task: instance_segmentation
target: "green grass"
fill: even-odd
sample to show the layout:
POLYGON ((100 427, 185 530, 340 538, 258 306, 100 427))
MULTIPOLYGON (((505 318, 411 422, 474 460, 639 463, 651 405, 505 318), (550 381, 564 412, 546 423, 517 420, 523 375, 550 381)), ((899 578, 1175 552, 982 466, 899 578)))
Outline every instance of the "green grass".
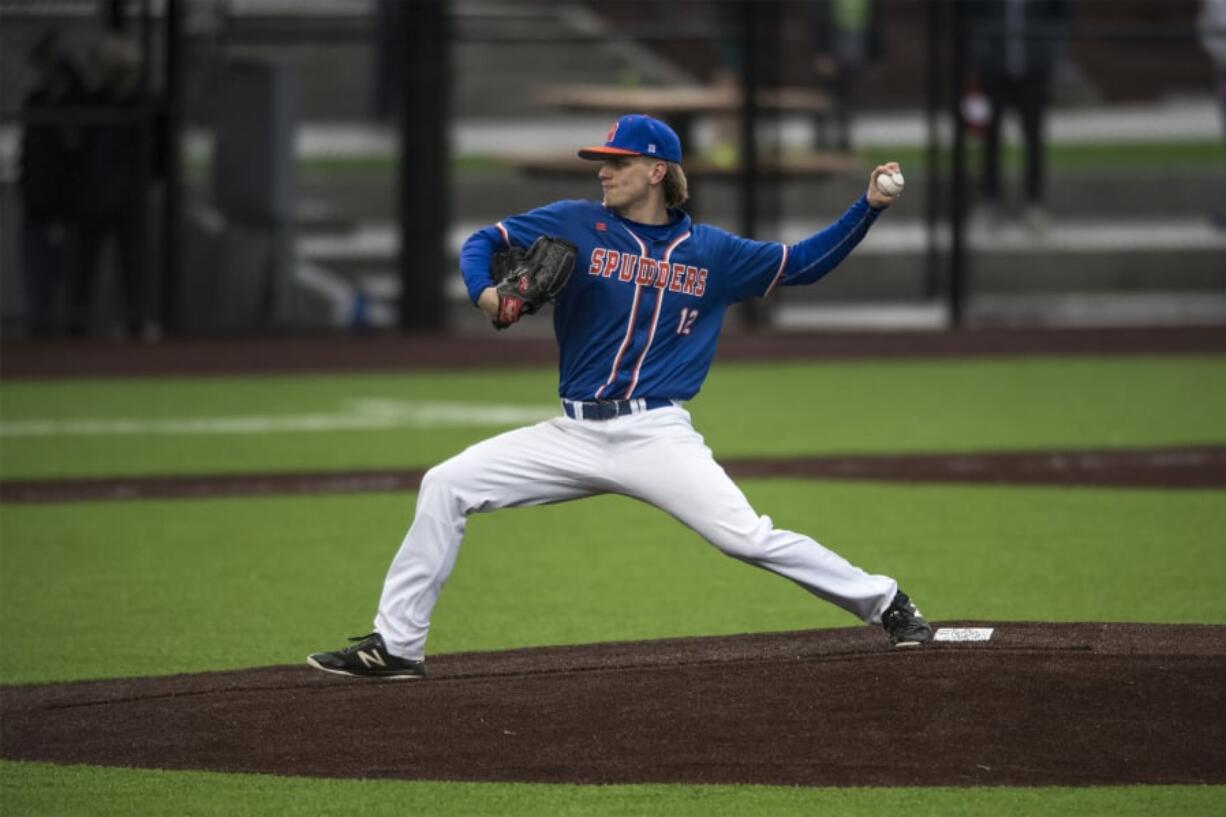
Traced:
POLYGON ((1226 357, 1165 358, 1047 358, 940 361, 897 361, 718 366, 694 405, 695 423, 719 456, 787 455, 791 453, 864 453, 1149 446, 1226 441, 1226 357))
MULTIPOLYGON (((1134 173, 1169 171, 1220 171, 1226 168, 1226 155, 1220 140, 1193 140, 1184 142, 1049 143, 1046 150, 1047 168, 1052 171, 1106 171, 1124 169, 1134 173)), ((897 146, 875 146, 854 151, 867 168, 888 160, 898 161, 903 167, 918 170, 927 166, 927 147, 912 145, 897 146)), ((1007 143, 1002 154, 1003 167, 1013 172, 1024 167, 1023 145, 1007 143)), ((981 163, 981 144, 979 140, 970 140, 965 158, 972 173, 977 173, 981 163)), ((940 152, 940 162, 944 168, 950 168, 952 161, 952 150, 946 149, 940 152)))
POLYGON ((317 780, 251 775, 106 769, 0 762, 0 799, 7 813, 52 816, 116 814, 234 815, 276 815, 280 816, 452 814, 470 817, 536 817, 561 814, 576 817, 655 815, 678 817, 740 817, 747 815, 863 815, 887 812, 919 817, 1058 815, 1133 817, 1204 815, 1220 811, 1226 802, 1225 787, 1176 786, 1022 789, 1007 788, 843 789, 746 786, 674 786, 652 785, 585 786, 451 783, 372 780, 317 780))
MULTIPOLYGON (((299 662, 311 651, 335 647, 369 628, 384 573, 412 515, 413 495, 85 503, 68 506, 0 506, 0 639, 5 646, 0 682, 15 683, 180 672, 299 662)), ((1081 620, 1226 623, 1226 601, 1216 588, 1226 569, 1220 533, 1226 526, 1222 492, 928 486, 753 480, 743 483, 750 500, 781 527, 804 531, 866 569, 896 576, 932 619, 1081 620)), ((455 571, 436 612, 430 653, 575 643, 857 625, 857 620, 773 575, 727 559, 669 516, 621 496, 601 498, 474 517, 455 571)))
MULTIPOLYGON (((298 172, 304 176, 376 175, 385 182, 389 174, 395 174, 399 161, 395 155, 338 155, 307 156, 297 162, 298 172)), ((483 154, 465 154, 451 157, 451 172, 457 176, 463 175, 484 178, 495 176, 514 178, 514 170, 507 162, 497 157, 483 154)), ((192 178, 202 181, 209 179, 213 166, 209 158, 198 158, 188 161, 187 172, 192 178)))
MULTIPOLYGON (((300 662, 305 654, 367 629, 385 569, 412 515, 412 494, 0 506, 0 683, 17 683, 150 674, 300 662)), ((1223 492, 1033 488, 746 480, 746 494, 777 525, 807 532, 865 568, 898 576, 931 618, 1226 622, 1223 492)), ((1226 435, 1226 367, 1221 356, 718 365, 692 412, 719 456, 1222 443, 1226 435)), ((663 513, 622 498, 606 498, 476 517, 435 619, 430 652, 853 625, 851 617, 777 578, 723 557, 663 513)), ((826 789, 742 786, 560 786, 302 779, 0 762, 0 814, 129 814, 748 815, 904 813, 910 815, 1202 815, 1223 811, 1225 787, 826 789)), ((549 406, 555 377, 547 370, 522 372, 4 383, 0 419, 167 418, 334 412, 351 398, 451 400, 549 406)), ((0 438, 0 474, 3 478, 428 465, 498 428, 490 427, 360 432, 102 437, 0 438)))
MULTIPOLYGON (((1148 446, 1209 443, 1226 441, 1226 357, 1191 356, 1163 358, 1038 358, 1009 360, 818 362, 716 365, 704 390, 691 405, 697 426, 720 457, 773 455, 1148 446)), ((2 421, 134 418, 148 420, 190 417, 295 416, 344 412, 358 399, 456 401, 477 404, 496 402, 545 410, 555 409, 556 374, 544 369, 519 372, 414 373, 299 377, 30 381, 6 383, 0 401, 2 421)), ((426 467, 507 426, 488 426, 246 434, 73 435, 0 438, 0 478, 17 478, 241 472, 268 470, 426 467)))
MULTIPOLYGON (((389 375, 289 376, 22 382, 6 384, 0 402, 0 419, 6 422, 29 420, 118 419, 159 420, 189 418, 282 417, 353 412, 354 402, 363 400, 446 401, 480 404, 492 402, 550 411, 556 407, 556 375, 546 369, 527 372, 483 372, 459 374, 413 372, 389 375)), ((516 424, 393 430, 232 434, 123 434, 1 438, 0 476, 4 478, 230 472, 359 467, 412 467, 432 464, 495 432, 516 424)))

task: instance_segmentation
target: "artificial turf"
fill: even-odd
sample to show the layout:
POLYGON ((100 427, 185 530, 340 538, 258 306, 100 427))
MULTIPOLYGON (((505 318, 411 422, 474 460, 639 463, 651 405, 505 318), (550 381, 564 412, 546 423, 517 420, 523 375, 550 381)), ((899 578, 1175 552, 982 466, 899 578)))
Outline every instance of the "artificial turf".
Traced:
MULTIPOLYGON (((340 646, 344 637, 368 631, 384 572, 412 516, 411 493, 342 496, 114 502, 4 507, 0 522, 0 635, 5 646, 0 681, 14 683, 180 672, 300 662, 308 652, 340 646)), ((1220 533, 1226 526, 1222 492, 905 485, 768 479, 742 483, 753 504, 779 526, 804 531, 866 569, 896 576, 931 618, 1226 623, 1226 601, 1216 588, 1226 568, 1220 533)), ((856 625, 855 619, 777 577, 726 558, 668 515, 621 496, 473 517, 457 566, 437 611, 429 650, 434 653, 544 645, 856 625)))
MULTIPOLYGON (((413 496, 405 494, 0 506, 0 682, 24 683, 294 663, 368 627, 384 569, 411 518, 413 496)), ((868 569, 896 575, 934 620, 963 618, 1223 623, 1226 610, 1217 586, 1226 566, 1219 532, 1226 528, 1223 492, 958 486, 747 480, 742 485, 756 506, 780 526, 803 530, 868 569)), ((1226 369, 1218 356, 719 365, 692 411, 717 455, 1120 447, 1217 443, 1226 438, 1226 369)), ((621 497, 474 518, 455 574, 437 610, 431 652, 854 625, 850 617, 774 577, 720 556, 666 515, 621 497)), ((6 814, 620 814, 911 814, 1205 814, 1223 809, 1224 787, 1138 787, 1057 789, 801 789, 764 787, 622 786, 597 787, 322 780, 55 766, 0 762, 0 811, 6 814)), ((37 420, 342 414, 351 399, 485 401, 549 408, 553 374, 532 372, 37 382, 6 382, 0 401, 0 429, 37 420)), ((498 429, 499 425, 362 431, 0 436, 3 478, 425 466, 498 429)))
POLYGON ((591 786, 368 780, 324 780, 253 775, 177 772, 0 762, 0 801, 7 814, 36 814, 42 817, 73 817, 145 814, 206 815, 305 817, 365 815, 463 815, 467 817, 538 817, 543 814, 576 817, 633 817, 637 815, 669 815, 673 817, 786 817, 793 815, 836 817, 891 813, 920 817, 964 817, 969 815, 1075 817, 1139 817, 1192 815, 1199 817, 1220 811, 1226 803, 1226 787, 1158 786, 1059 788, 833 788, 635 785, 591 786))
MULTIPOLYGON (((546 415, 558 412, 553 372, 533 371, 408 372, 396 374, 32 381, 6 383, 0 398, 0 476, 5 479, 268 471, 277 470, 426 467, 501 429, 524 422, 464 421, 464 412, 447 412, 450 404, 479 410, 493 405, 546 415), (39 433, 48 423, 109 422, 108 433, 39 433), (444 404, 432 421, 413 414, 444 404), (378 420, 399 413, 411 416, 400 425, 378 420)), ((689 410, 718 457, 742 456, 1148 446, 1226 442, 1226 366, 1221 356, 1170 356, 823 362, 718 365, 689 410)))

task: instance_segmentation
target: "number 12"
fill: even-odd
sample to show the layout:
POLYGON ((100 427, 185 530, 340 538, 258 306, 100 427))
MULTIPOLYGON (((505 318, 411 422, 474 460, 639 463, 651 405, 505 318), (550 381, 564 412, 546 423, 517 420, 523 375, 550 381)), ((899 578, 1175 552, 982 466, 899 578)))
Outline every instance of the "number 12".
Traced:
POLYGON ((680 335, 689 335, 693 325, 699 314, 698 310, 694 309, 682 308, 680 311, 680 317, 676 333, 680 335))

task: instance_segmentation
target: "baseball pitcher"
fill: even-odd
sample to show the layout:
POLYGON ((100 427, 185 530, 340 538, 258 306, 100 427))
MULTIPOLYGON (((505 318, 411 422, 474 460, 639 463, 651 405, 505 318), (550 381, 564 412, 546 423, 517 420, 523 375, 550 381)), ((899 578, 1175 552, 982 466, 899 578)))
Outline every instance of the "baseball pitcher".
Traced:
POLYGON ((877 185, 878 174, 901 174, 896 162, 879 166, 870 173, 868 189, 835 223, 794 245, 754 241, 693 221, 681 208, 688 197, 680 140, 667 124, 644 115, 626 115, 613 125, 602 145, 580 149, 579 156, 598 163, 602 201, 560 201, 503 220, 472 235, 463 246, 459 263, 470 297, 498 328, 507 328, 551 301, 559 354, 559 417, 483 440, 428 471, 422 480, 414 520, 388 570, 372 632, 338 651, 312 654, 307 663, 323 671, 370 678, 408 679, 426 676, 425 651, 432 611, 456 559, 470 514, 616 493, 636 498, 664 510, 729 556, 772 571, 868 623, 880 625, 893 644, 903 648, 932 640, 931 629, 892 577, 867 573, 806 535, 776 528, 769 516, 759 515, 717 462, 692 424, 684 403, 697 394, 710 368, 726 310, 737 302, 769 295, 776 287, 812 284, 840 264, 897 196, 897 186, 877 185))

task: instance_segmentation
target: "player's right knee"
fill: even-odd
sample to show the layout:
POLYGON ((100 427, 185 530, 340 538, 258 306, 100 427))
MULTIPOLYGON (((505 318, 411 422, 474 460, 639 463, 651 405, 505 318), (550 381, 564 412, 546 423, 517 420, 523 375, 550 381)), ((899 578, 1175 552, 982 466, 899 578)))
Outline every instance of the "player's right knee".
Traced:
POLYGON ((743 524, 721 524, 717 533, 711 540, 725 555, 744 561, 756 563, 765 556, 768 541, 772 526, 768 517, 762 517, 743 524))

